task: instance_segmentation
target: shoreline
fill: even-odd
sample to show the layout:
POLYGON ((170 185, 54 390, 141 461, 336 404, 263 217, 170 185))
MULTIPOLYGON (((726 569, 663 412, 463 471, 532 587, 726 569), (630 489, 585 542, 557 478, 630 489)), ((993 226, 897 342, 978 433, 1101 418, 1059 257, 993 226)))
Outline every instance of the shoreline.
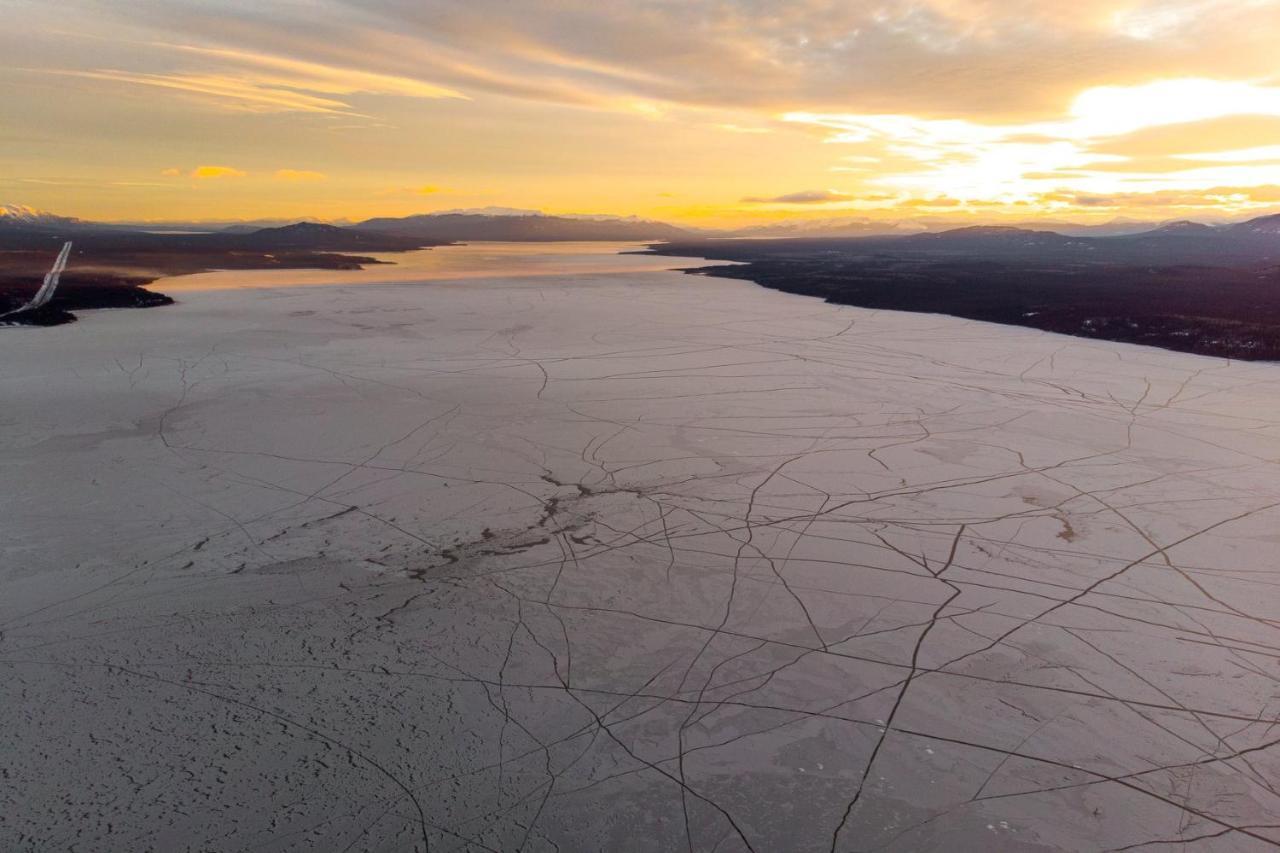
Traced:
MULTIPOLYGON (((768 289, 821 299, 829 304, 949 317, 1048 332, 1078 339, 1138 345, 1174 352, 1236 360, 1274 363, 1280 361, 1280 325, 1256 316, 1257 307, 1248 288, 1254 288, 1259 275, 1256 270, 1185 266, 1161 268, 1111 267, 1067 272, 1038 270, 1025 265, 960 260, 949 262, 915 258, 835 259, 820 255, 775 259, 753 251, 750 245, 652 244, 647 252, 660 256, 700 254, 710 261, 731 260, 735 265, 687 268, 685 274, 748 281, 768 289), (1190 303, 1218 302, 1199 315, 1163 310, 1169 293, 1190 303)), ((1280 300, 1272 294, 1273 309, 1280 312, 1280 300)), ((1280 280, 1280 267, 1271 274, 1280 280)))
MULTIPOLYGON (((28 326, 47 327, 77 322, 76 312, 89 310, 151 308, 172 305, 177 302, 166 293, 151 289, 157 282, 213 272, 244 272, 273 269, 341 271, 362 270, 370 266, 395 263, 378 258, 334 253, 319 253, 303 257, 284 256, 287 265, 276 264, 220 268, 210 266, 157 268, 151 265, 133 267, 121 264, 113 266, 111 271, 94 272, 92 267, 66 273, 49 305, 0 320, 0 326, 28 326)), ((0 276, 0 309, 6 301, 16 308, 39 284, 34 275, 0 276)))
MULTIPOLYGON (((1153 340, 1151 335, 1132 334, 1132 330, 1104 324, 1084 331, 1033 317, 993 316, 950 306, 913 307, 905 304, 880 304, 881 298, 858 298, 814 286, 804 273, 777 269, 766 261, 716 256, 715 247, 662 243, 626 243, 624 247, 600 241, 542 241, 536 242, 470 241, 380 253, 374 256, 316 253, 305 258, 280 256, 295 263, 166 271, 149 270, 145 277, 104 273, 110 284, 90 284, 80 280, 90 276, 70 272, 52 303, 44 308, 0 322, 0 326, 50 327, 78 321, 75 311, 162 307, 180 304, 181 300, 150 288, 159 282, 174 282, 166 291, 182 293, 206 290, 326 287, 345 285, 372 286, 488 278, 493 274, 483 269, 426 272, 403 262, 417 254, 452 248, 474 248, 547 253, 558 247, 583 245, 618 248, 603 257, 660 257, 708 262, 700 266, 662 267, 689 276, 722 278, 748 282, 762 288, 799 296, 816 297, 832 305, 945 317, 1063 335, 1077 340, 1116 343, 1218 359, 1265 363, 1280 362, 1280 350, 1268 356, 1233 347, 1204 346, 1189 332, 1153 340), (327 273, 361 273, 388 267, 397 267, 386 280, 336 280, 327 273), (302 273, 304 281, 268 282, 268 277, 302 273), (248 282, 224 282, 220 280, 231 275, 248 277, 248 282), (202 279, 197 286, 187 286, 183 280, 202 279), (392 255, 401 260, 391 260, 377 255, 392 255), (219 281, 208 287, 202 285, 215 278, 219 281)), ((520 277, 566 274, 553 269, 521 271, 520 277)))

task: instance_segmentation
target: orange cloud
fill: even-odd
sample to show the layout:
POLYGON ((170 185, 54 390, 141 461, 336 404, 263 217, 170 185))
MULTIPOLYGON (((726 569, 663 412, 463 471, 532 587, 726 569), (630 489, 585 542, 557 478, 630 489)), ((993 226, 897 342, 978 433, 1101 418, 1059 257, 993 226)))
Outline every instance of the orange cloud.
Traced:
POLYGON ((211 179, 244 177, 247 173, 234 167, 211 165, 201 165, 192 170, 189 176, 199 179, 211 179))
POLYGON ((181 170, 177 168, 167 168, 161 171, 161 175, 167 177, 176 177, 181 175, 181 170))
POLYGON ((913 198, 904 200, 898 204, 899 207, 906 208, 939 208, 958 207, 963 203, 959 199, 943 196, 932 198, 913 198))

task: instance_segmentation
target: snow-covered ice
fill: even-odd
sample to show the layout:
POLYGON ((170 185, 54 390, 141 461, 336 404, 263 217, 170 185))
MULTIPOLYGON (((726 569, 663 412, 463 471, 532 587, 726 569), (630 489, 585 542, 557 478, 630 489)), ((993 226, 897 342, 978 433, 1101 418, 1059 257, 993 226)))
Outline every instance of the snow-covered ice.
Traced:
POLYGON ((617 246, 475 246, 432 250, 397 268, 320 273, 223 274, 155 285, 181 304, 147 311, 87 312, 76 325, 0 332, 0 848, 7 850, 995 850, 1110 849, 1194 841, 1193 850, 1263 850, 1280 842, 1280 365, 1238 363, 932 316, 847 309, 738 282, 658 270, 700 262, 613 254, 617 246), (413 264, 456 270, 406 282, 413 264))

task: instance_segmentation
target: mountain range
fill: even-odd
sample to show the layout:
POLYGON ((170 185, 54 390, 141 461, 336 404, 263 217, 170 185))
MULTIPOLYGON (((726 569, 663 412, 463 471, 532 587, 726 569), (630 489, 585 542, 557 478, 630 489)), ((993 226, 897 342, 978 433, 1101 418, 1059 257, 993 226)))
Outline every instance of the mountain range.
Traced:
POLYGON ((438 243, 470 240, 491 241, 640 241, 677 239, 695 236, 697 232, 662 222, 633 218, 569 216, 553 216, 535 212, 524 213, 446 212, 395 218, 374 218, 351 226, 351 230, 401 235, 438 243))
POLYGON ((721 249, 732 246, 731 254, 737 257, 739 249, 760 257, 779 257, 825 251, 865 255, 890 255, 954 262, 1010 261, 1082 265, 1098 264, 1155 266, 1194 265, 1226 267, 1249 267, 1261 264, 1280 264, 1280 213, 1233 224, 1213 226, 1187 221, 1175 221, 1136 233, 1102 236, 1067 235, 1057 231, 1011 226, 971 226, 921 233, 843 237, 823 236, 722 240, 707 239, 671 241, 662 251, 708 257, 727 257, 721 249))
POLYGON ((780 224, 730 231, 693 230, 653 220, 596 215, 549 215, 535 211, 501 208, 433 213, 397 218, 377 218, 342 225, 306 222, 258 227, 248 222, 213 228, 199 223, 131 224, 91 222, 10 204, 0 206, 0 248, 21 248, 71 236, 89 245, 179 250, 327 252, 392 251, 463 241, 553 241, 688 242, 731 237, 739 239, 767 238, 783 245, 836 240, 866 251, 920 252, 998 257, 1033 256, 1056 260, 1167 264, 1174 263, 1230 264, 1280 259, 1280 213, 1233 224, 1212 225, 1182 220, 1131 230, 1139 224, 1121 222, 1099 227, 1052 223, 1058 227, 974 226, 940 229, 914 222, 896 224, 863 219, 780 224))
POLYGON ((0 229, 4 232, 102 232, 181 236, 271 233, 297 241, 307 235, 314 240, 310 248, 339 248, 328 243, 335 238, 345 244, 351 239, 340 234, 379 234, 420 241, 425 245, 469 241, 642 241, 699 237, 703 232, 642 218, 601 215, 552 215, 510 208, 485 208, 468 211, 449 211, 396 218, 376 218, 359 222, 325 223, 267 220, 252 222, 215 222, 99 223, 43 212, 25 205, 0 205, 0 229))
MULTIPOLYGON (((959 227, 958 220, 924 216, 897 222, 862 217, 838 217, 822 219, 795 219, 733 229, 702 229, 678 226, 639 217, 601 214, 546 214, 537 210, 500 207, 449 210, 397 218, 384 217, 357 222, 349 220, 327 221, 329 225, 387 232, 411 233, 430 240, 650 240, 710 236, 746 238, 804 238, 886 236, 942 231, 959 227)), ((211 221, 91 222, 44 212, 24 205, 0 205, 0 227, 121 230, 179 234, 218 232, 243 233, 298 224, 297 219, 221 220, 211 221)), ((1157 223, 1117 219, 1101 224, 1082 224, 1063 221, 1043 221, 1025 227, 1053 230, 1068 236, 1112 236, 1133 234, 1152 229, 1157 223)))

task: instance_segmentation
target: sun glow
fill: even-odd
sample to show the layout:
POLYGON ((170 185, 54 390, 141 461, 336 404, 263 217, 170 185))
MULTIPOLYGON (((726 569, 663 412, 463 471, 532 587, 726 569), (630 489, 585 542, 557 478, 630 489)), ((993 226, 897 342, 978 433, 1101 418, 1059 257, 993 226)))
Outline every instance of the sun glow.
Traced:
POLYGON ((1280 36, 1280 0, 1082 0, 1078 3, 933 0, 895 6, 871 0, 798 0, 783 7, 740 0, 688 0, 682 4, 538 3, 533 0, 472 0, 465 4, 426 4, 411 16, 394 0, 325 4, 154 3, 148 25, 110 4, 70 0, 65 4, 20 4, 20 25, 0 31, 6 107, 41 132, 8 139, 0 199, 101 218, 359 217, 490 206, 615 212, 715 224, 857 212, 907 217, 938 210, 985 216, 1096 213, 1104 196, 1129 215, 1160 216, 1201 206, 1223 212, 1257 209, 1280 182, 1280 84, 1273 53, 1280 36), (86 23, 78 35, 65 26, 67 8, 86 23), (191 173, 199 163, 225 163, 219 174, 191 173))
POLYGON ((1062 119, 1014 124, 988 124, 960 119, 928 119, 907 115, 822 114, 796 111, 782 115, 784 121, 824 128, 829 143, 853 147, 855 159, 872 159, 864 152, 877 151, 901 164, 900 168, 868 177, 867 184, 913 197, 941 193, 964 201, 1035 202, 1047 207, 1063 207, 1069 198, 1064 188, 1085 194, 1167 189, 1186 190, 1219 186, 1280 183, 1280 145, 1219 152, 1173 153, 1170 158, 1184 163, 1156 174, 1145 170, 1133 157, 1095 150, 1098 145, 1155 128, 1201 122, 1233 116, 1280 116, 1280 88, 1204 79, 1178 79, 1127 87, 1095 87, 1079 93, 1062 119))

